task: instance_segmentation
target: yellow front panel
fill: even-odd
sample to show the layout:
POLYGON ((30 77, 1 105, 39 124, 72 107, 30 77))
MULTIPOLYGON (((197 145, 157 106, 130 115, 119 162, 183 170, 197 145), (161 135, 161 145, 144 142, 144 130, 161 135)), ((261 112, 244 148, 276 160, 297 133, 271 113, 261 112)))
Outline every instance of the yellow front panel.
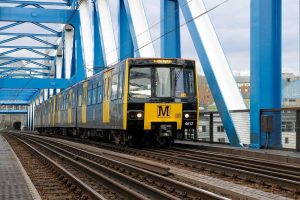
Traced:
POLYGON ((83 83, 83 92, 82 107, 82 123, 86 123, 86 107, 87 91, 88 83, 87 81, 83 83))
POLYGON ((104 92, 103 109, 103 123, 109 123, 110 121, 110 96, 111 80, 112 72, 111 70, 104 73, 104 92))
POLYGON ((180 103, 147 103, 145 104, 144 121, 144 129, 147 130, 151 130, 151 122, 176 122, 177 124, 177 129, 181 129, 182 125, 182 104, 180 103))
POLYGON ((71 124, 72 122, 72 90, 71 88, 69 92, 69 96, 68 111, 68 123, 71 124))

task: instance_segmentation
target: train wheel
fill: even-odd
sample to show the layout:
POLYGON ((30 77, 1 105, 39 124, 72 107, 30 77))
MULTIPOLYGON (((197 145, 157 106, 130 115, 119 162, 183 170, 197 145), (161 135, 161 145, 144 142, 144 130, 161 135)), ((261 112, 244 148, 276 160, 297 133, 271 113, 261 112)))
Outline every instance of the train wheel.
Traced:
POLYGON ((172 139, 169 137, 160 137, 158 138, 157 139, 158 144, 160 147, 169 148, 170 147, 172 143, 172 139))

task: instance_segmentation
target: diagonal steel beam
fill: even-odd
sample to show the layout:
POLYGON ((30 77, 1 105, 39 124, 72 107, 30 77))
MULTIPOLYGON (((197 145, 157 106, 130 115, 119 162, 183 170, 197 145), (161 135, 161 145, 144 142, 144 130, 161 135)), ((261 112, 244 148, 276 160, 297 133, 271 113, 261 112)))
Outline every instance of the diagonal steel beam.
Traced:
POLYGON ((16 37, 12 37, 5 40, 0 41, 0 44, 2 44, 12 41, 25 37, 23 36, 14 36, 16 37))
POLYGON ((37 22, 33 22, 31 23, 42 28, 53 33, 57 33, 59 32, 47 26, 37 22))
POLYGON ((11 64, 22 60, 20 59, 14 59, 9 61, 1 63, 0 62, 0 66, 3 66, 11 64))
POLYGON ((0 53, 0 57, 1 56, 11 53, 16 52, 22 50, 22 49, 17 48, 15 49, 10 50, 0 53))
POLYGON ((38 66, 39 66, 49 69, 51 68, 51 66, 40 63, 37 62, 32 60, 28 60, 27 62, 34 64, 38 66))
POLYGON ((26 49, 26 50, 34 53, 40 55, 47 57, 50 57, 50 55, 46 54, 36 50, 30 49, 26 49))
POLYGON ((0 27, 0 31, 14 27, 24 23, 25 22, 14 22, 16 23, 12 23, 8 25, 6 25, 2 27, 0 27))
POLYGON ((54 44, 53 44, 41 39, 34 36, 28 35, 30 36, 26 36, 28 37, 39 42, 50 46, 54 46, 54 44))

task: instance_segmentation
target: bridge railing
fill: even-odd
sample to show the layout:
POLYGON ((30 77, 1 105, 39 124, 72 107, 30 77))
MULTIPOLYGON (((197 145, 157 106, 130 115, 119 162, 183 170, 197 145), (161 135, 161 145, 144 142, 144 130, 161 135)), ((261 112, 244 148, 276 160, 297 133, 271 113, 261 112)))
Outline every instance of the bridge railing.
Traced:
MULTIPOLYGON (((221 144, 229 144, 229 140, 227 136, 226 131, 223 124, 218 111, 200 111, 199 121, 199 125, 196 134, 190 134, 186 133, 185 135, 185 139, 188 140, 192 140, 200 142, 212 143, 221 144)), ((244 118, 244 114, 249 115, 250 110, 233 110, 235 111, 230 111, 231 115, 238 119, 239 118, 244 118)), ((247 131, 246 135, 249 135, 248 131, 247 131)))
MULTIPOLYGON (((300 107, 292 107, 288 108, 268 109, 261 110, 261 122, 266 116, 273 115, 274 121, 280 124, 272 124, 272 134, 276 134, 280 137, 280 128, 282 132, 280 141, 282 142, 278 147, 274 147, 269 145, 267 148, 266 138, 264 134, 264 130, 261 130, 261 142, 263 148, 282 149, 296 151, 300 151, 300 107), (278 121, 274 119, 279 117, 282 118, 278 121)), ((194 133, 185 133, 184 140, 190 140, 200 142, 210 143, 225 144, 229 144, 229 139, 228 141, 227 135, 220 117, 218 111, 200 111, 199 124, 196 134, 194 133)), ((231 111, 231 115, 241 116, 245 114, 249 114, 251 110, 234 110, 236 111, 231 111)), ((248 130, 247 133, 250 139, 250 130, 248 130)), ((263 122, 260 123, 263 125, 263 122)), ((250 120, 249 123, 250 126, 250 120)))
POLYGON ((297 151, 300 152, 300 107, 285 107, 287 108, 264 109, 261 110, 261 136, 262 143, 265 148, 282 149, 297 151), (280 141, 280 144, 276 144, 272 147, 272 138, 277 141, 280 141), (280 135, 281 130, 281 138, 277 139, 275 137, 280 135), (270 147, 267 143, 271 143, 270 147))

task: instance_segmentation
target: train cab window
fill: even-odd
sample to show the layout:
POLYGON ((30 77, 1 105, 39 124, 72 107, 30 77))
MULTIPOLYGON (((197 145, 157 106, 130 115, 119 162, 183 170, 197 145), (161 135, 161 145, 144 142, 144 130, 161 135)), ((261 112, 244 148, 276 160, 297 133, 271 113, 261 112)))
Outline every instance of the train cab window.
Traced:
POLYGON ((182 97, 193 96, 195 91, 194 80, 194 73, 192 69, 188 69, 176 68, 175 71, 175 83, 176 89, 175 93, 176 97, 182 97))
POLYGON ((123 74, 121 71, 119 74, 119 80, 118 93, 118 97, 119 99, 122 98, 123 92, 123 74))
POLYGON ((98 89, 97 96, 97 103, 101 103, 102 101, 102 85, 101 81, 98 82, 98 86, 97 91, 98 89))
POLYGON ((162 67, 157 67, 156 70, 154 70, 155 95, 155 97, 170 97, 171 95, 171 72, 170 68, 162 67))
POLYGON ((91 105, 92 95, 92 89, 90 89, 88 90, 87 99, 87 105, 91 105))
POLYGON ((133 67, 132 69, 131 67, 129 78, 129 94, 131 97, 138 98, 147 98, 151 97, 151 69, 148 67, 141 68, 137 67, 133 67))
POLYGON ((117 99, 118 95, 118 74, 114 74, 112 77, 112 81, 111 92, 111 98, 112 100, 117 99))
POLYGON ((97 85, 95 84, 93 84, 92 97, 92 104, 96 104, 97 100, 97 85))

